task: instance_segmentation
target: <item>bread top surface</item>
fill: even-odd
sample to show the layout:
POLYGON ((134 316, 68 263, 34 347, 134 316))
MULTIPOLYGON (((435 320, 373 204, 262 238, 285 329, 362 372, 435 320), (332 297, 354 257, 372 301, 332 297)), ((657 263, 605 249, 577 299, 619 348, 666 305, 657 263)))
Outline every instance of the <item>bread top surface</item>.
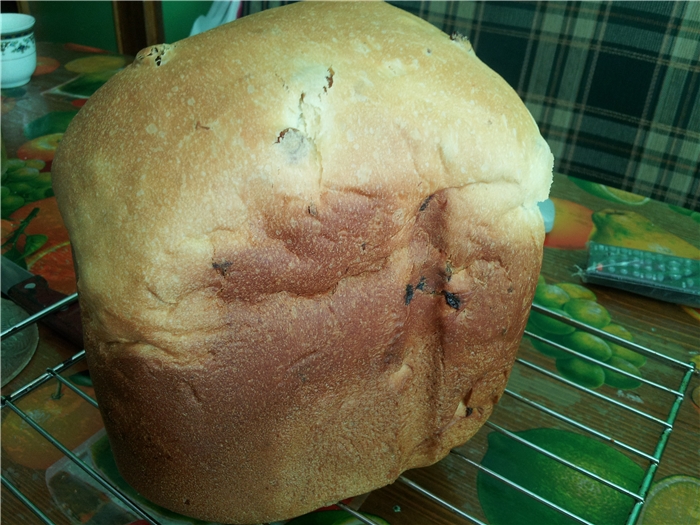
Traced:
MULTIPOLYGON (((379 269, 403 243, 421 207, 433 194, 449 188, 473 187, 479 199, 469 199, 469 214, 485 225, 521 206, 530 212, 548 195, 553 158, 535 123, 515 92, 476 57, 466 39, 453 39, 422 20, 384 3, 302 3, 253 15, 174 44, 148 48, 90 99, 67 130, 54 162, 54 187, 75 251, 81 299, 91 310, 92 327, 113 342, 148 340, 180 360, 193 359, 200 350, 185 345, 186 334, 216 331, 228 324, 230 304, 254 305, 277 293, 305 297, 331 292, 342 279, 379 269)), ((515 225, 527 236, 541 225, 535 212, 529 224, 515 225)))

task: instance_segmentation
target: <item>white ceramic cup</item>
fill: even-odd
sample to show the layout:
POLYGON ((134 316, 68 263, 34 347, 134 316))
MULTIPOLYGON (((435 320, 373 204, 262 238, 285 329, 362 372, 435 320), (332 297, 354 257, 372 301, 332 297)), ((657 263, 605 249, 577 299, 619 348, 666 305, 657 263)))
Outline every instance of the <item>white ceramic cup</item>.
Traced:
POLYGON ((0 19, 1 76, 0 83, 2 88, 13 88, 27 84, 36 68, 36 46, 34 34, 35 18, 29 15, 10 13, 1 13, 0 19))

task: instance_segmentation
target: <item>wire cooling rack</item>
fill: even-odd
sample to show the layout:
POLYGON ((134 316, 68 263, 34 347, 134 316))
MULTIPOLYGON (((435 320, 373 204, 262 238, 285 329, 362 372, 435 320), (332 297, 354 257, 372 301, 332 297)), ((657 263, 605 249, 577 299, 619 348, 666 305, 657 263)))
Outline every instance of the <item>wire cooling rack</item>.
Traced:
MULTIPOLYGON (((533 310, 590 333, 643 355, 669 371, 660 375, 662 380, 639 378, 526 330, 526 336, 550 345, 575 357, 634 378, 660 397, 666 397, 663 411, 653 406, 635 405, 634 396, 604 393, 584 387, 557 374, 538 353, 528 349, 528 343, 523 343, 504 396, 489 420, 474 438, 483 433, 499 432, 594 480, 621 493, 634 503, 625 525, 636 523, 661 457, 672 431, 680 406, 694 370, 694 365, 676 360, 661 353, 584 324, 534 304, 533 310), (516 412, 526 414, 519 419, 529 419, 528 410, 540 418, 545 418, 616 447, 645 467, 643 480, 636 491, 630 490, 531 443, 519 436, 514 428, 507 428, 516 412), (614 412, 615 423, 611 425, 593 424, 581 412, 568 410, 560 401, 572 395, 583 396, 591 407, 614 412)), ((123 505, 136 518, 152 524, 160 523, 150 510, 137 502, 109 481, 103 474, 61 443, 17 405, 17 401, 48 381, 58 381, 97 408, 97 402, 61 375, 86 358, 83 350, 1 399, 2 410, 11 410, 49 442, 102 489, 123 505)), ((502 482, 583 525, 597 525, 536 494, 479 463, 479 452, 467 445, 451 451, 447 459, 458 462, 496 478, 502 482)), ((486 525, 484 520, 458 502, 452 501, 415 481, 409 473, 405 473, 396 480, 418 496, 438 505, 456 517, 478 525, 486 525)), ((55 524, 44 511, 2 471, 2 485, 43 523, 55 524)), ((72 296, 0 334, 2 339, 75 300, 77 296, 72 296)), ((376 525, 375 521, 342 503, 338 503, 339 507, 367 525, 376 525)))

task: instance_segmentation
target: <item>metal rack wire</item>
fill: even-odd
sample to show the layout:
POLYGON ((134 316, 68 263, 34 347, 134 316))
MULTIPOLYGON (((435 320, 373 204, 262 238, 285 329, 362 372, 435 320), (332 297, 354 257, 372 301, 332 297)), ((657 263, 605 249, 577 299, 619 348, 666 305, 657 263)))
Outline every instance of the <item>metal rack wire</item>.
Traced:
MULTIPOLYGON (((521 407, 534 410, 543 415, 619 448, 647 463, 643 480, 637 491, 632 491, 521 438, 513 431, 495 422, 493 416, 481 431, 499 432, 576 471, 623 494, 634 502, 625 525, 632 525, 636 522, 674 425, 680 405, 695 369, 693 363, 684 363, 658 352, 579 322, 534 304, 533 310, 590 333, 671 367, 676 371, 677 386, 670 386, 625 372, 526 330, 526 335, 576 357, 633 378, 671 398, 668 411, 661 417, 604 394, 575 383, 520 355, 516 360, 514 370, 535 374, 559 388, 573 389, 597 402, 609 405, 625 412, 631 417, 644 423, 638 427, 652 426, 646 432, 658 433, 653 449, 649 452, 636 445, 591 425, 560 410, 522 394, 511 380, 504 395, 521 407)), ((1 407, 12 411, 54 446, 107 493, 117 500, 138 518, 155 525, 160 523, 149 511, 113 484, 101 473, 68 449, 17 405, 17 401, 48 381, 56 380, 97 408, 97 402, 61 375, 84 359, 86 351, 82 350, 10 394, 1 398, 1 407)), ((482 465, 462 450, 452 450, 450 458, 481 471, 583 525, 596 525, 523 487, 502 475, 482 465)), ((480 518, 426 488, 403 473, 397 480, 419 496, 439 505, 456 516, 478 525, 487 525, 480 518)), ((51 525, 53 521, 3 473, 1 479, 3 485, 44 523, 51 525)), ((34 322, 75 300, 76 296, 71 297, 31 317, 28 322, 34 322)), ((339 507, 367 525, 377 525, 371 519, 342 503, 338 503, 339 507)), ((10 328, 1 334, 2 340, 27 325, 26 321, 23 326, 10 328)), ((494 417, 502 408, 498 405, 494 417)))

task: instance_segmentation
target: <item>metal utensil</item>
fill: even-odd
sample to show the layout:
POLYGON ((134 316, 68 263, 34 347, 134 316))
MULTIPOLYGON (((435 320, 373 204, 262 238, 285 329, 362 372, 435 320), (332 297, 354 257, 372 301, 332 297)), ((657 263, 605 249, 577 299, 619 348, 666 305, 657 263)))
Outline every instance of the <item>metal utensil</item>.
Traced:
POLYGON ((46 325, 65 338, 82 349, 83 345, 82 326, 77 293, 67 296, 51 289, 43 277, 34 275, 7 258, 1 257, 1 278, 0 287, 3 293, 29 313, 33 314, 20 324, 14 326, 11 330, 3 331, 0 338, 4 339, 21 330, 26 326, 40 320, 46 325))

